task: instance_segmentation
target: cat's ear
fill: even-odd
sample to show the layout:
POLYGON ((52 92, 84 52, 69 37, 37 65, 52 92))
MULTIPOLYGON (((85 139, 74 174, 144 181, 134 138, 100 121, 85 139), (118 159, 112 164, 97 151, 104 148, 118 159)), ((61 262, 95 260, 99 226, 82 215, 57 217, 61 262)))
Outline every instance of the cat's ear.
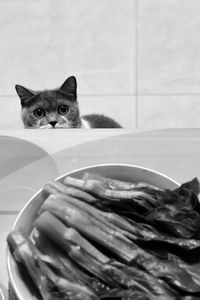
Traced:
POLYGON ((15 88, 17 93, 21 100, 22 105, 26 103, 29 99, 35 95, 34 92, 20 85, 15 85, 15 88))
POLYGON ((74 94, 76 97, 77 86, 77 82, 75 77, 74 76, 70 76, 72 77, 67 78, 63 84, 62 85, 60 89, 61 90, 67 93, 74 94))

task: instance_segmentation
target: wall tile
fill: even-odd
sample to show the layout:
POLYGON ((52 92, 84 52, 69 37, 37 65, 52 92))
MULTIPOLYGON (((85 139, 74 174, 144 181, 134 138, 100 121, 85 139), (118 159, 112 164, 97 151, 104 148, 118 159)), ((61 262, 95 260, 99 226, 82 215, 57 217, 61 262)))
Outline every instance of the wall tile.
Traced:
POLYGON ((199 37, 200 19, 200 4, 199 0, 139 0, 138 5, 139 9, 138 14, 138 85, 139 93, 200 93, 200 41, 199 37))
POLYGON ((139 124, 139 128, 151 129, 170 128, 179 128, 186 127, 191 128, 200 127, 200 96, 158 96, 139 96, 138 117, 139 124))
POLYGON ((134 41, 132 22, 133 10, 132 0, 86 0, 82 1, 78 0, 38 1, 27 1, 0 1, 0 27, 1 37, 0 60, 1 67, 0 72, 1 79, 0 86, 0 94, 13 94, 14 84, 18 83, 34 89, 53 88, 61 85, 67 76, 74 74, 78 79, 80 92, 88 94, 99 94, 112 93, 117 94, 133 92, 134 88, 133 84, 134 80, 131 73, 132 68, 134 41))
POLYGON ((77 0, 59 1, 59 5, 52 1, 51 8, 51 21, 52 39, 51 47, 52 51, 55 55, 55 70, 61 70, 61 74, 66 75, 75 72, 80 80, 80 93, 130 93, 134 83, 130 81, 132 50, 133 50, 132 43, 134 39, 132 25, 133 9, 132 0, 89 0, 83 1, 77 0), (56 57, 57 53, 59 53, 60 57, 56 57))
POLYGON ((92 113, 103 114, 110 117, 114 119, 118 122, 125 128, 130 129, 134 129, 135 127, 135 97, 133 96, 107 96, 101 97, 103 96, 89 97, 81 97, 80 95, 79 99, 79 103, 81 115, 89 114, 92 113))
MULTIPOLYGON (((131 96, 92 96, 83 97, 85 96, 79 96, 79 101, 80 111, 82 115, 90 113, 104 114, 113 118, 120 123, 123 127, 128 128, 135 128, 135 97, 131 96)), ((23 126, 20 115, 21 108, 20 104, 20 100, 15 96, 0 96, 0 103, 2 118, 0 118, 0 129, 19 129, 23 128, 23 126)))
POLYGON ((8 97, 10 96, 0 96, 0 106, 2 118, 1 116, 0 121, 0 129, 21 129, 23 128, 23 124, 21 120, 20 114, 21 110, 20 100, 16 97, 14 96, 8 97))
POLYGON ((0 86, 0 94, 12 94, 14 91, 14 85, 17 83, 26 84, 31 86, 38 85, 37 83, 42 82, 46 75, 50 59, 50 53, 47 51, 50 40, 50 34, 49 27, 50 29, 49 10, 49 1, 26 1, 28 2, 22 1, 2 1, 0 4, 0 28, 1 36, 0 63, 1 67, 0 72, 1 79, 0 86))

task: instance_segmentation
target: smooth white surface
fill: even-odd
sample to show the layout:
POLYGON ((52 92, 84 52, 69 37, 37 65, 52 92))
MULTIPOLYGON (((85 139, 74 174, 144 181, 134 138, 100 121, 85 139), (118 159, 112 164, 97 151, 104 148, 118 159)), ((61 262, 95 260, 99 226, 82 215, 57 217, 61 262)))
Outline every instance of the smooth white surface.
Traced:
MULTIPOLYGON (((0 258, 1 256, 0 265, 0 287, 2 290, 2 296, 4 292, 6 295, 7 286, 8 282, 8 278, 6 262, 6 242, 7 232, 2 232, 1 230, 0 235, 0 258)), ((1 299, 1 292, 0 294, 0 300, 4 300, 4 298, 1 299)))
MULTIPOLYGON (((50 154, 58 152, 76 145, 91 141, 96 140, 103 138, 122 134, 123 133, 127 133, 130 131, 123 129, 65 129, 58 129, 60 130, 52 129, 47 130, 29 129, 0 130, 0 135, 17 137, 35 144, 42 148, 50 154)), ((22 155, 23 157, 23 152, 22 155)))

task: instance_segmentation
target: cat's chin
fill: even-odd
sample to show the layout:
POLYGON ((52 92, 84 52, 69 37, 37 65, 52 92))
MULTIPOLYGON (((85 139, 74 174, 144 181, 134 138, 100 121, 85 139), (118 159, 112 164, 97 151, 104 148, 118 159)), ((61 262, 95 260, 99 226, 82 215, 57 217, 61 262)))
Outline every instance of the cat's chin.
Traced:
POLYGON ((48 125, 40 126, 39 129, 54 129, 49 123, 48 125))
POLYGON ((46 124, 48 125, 40 126, 39 129, 64 129, 68 128, 66 129, 70 128, 69 125, 62 125, 56 124, 55 128, 54 126, 53 128, 50 124, 46 124))
POLYGON ((68 125, 57 125, 56 124, 55 129, 67 129, 72 128, 68 125))

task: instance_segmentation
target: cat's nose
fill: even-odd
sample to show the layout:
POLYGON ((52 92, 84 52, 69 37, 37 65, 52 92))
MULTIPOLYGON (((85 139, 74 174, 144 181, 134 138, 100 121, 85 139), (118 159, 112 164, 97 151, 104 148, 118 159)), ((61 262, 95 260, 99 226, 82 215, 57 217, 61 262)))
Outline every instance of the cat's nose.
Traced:
POLYGON ((54 128, 57 122, 58 121, 50 121, 49 124, 52 124, 50 125, 54 128))

